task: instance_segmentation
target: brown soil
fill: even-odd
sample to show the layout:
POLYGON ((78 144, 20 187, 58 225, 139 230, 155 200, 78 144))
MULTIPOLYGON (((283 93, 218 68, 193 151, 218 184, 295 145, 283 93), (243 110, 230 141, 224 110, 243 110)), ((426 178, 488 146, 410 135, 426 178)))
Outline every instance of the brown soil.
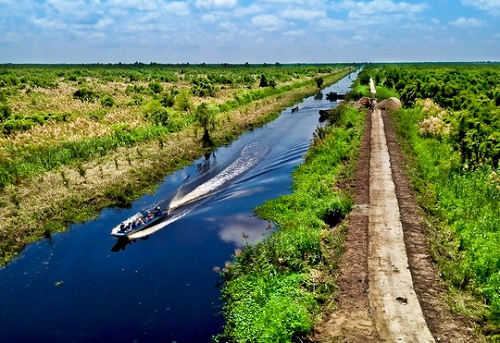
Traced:
MULTIPOLYGON (((407 341, 465 342, 480 341, 472 332, 472 324, 467 319, 451 313, 445 299, 446 291, 430 256, 427 240, 427 230, 417 202, 404 170, 404 160, 393 129, 386 112, 382 111, 383 125, 386 143, 390 157, 390 165, 399 211, 400 224, 404 238, 403 251, 407 254, 399 259, 406 262, 411 274, 409 281, 413 284, 412 291, 418 299, 416 307, 420 307, 425 319, 424 327, 413 326, 414 317, 406 318, 412 301, 410 296, 404 295, 389 299, 390 305, 381 309, 381 302, 386 301, 389 294, 392 298, 391 287, 397 292, 399 286, 388 284, 383 287, 377 286, 379 275, 373 269, 374 264, 379 263, 380 258, 374 255, 376 248, 395 250, 392 246, 388 247, 382 242, 380 247, 374 247, 376 239, 371 222, 379 220, 369 219, 377 200, 370 191, 372 152, 375 146, 372 142, 372 110, 367 115, 365 132, 355 175, 354 194, 355 207, 348 219, 349 225, 338 277, 339 292, 336 299, 338 307, 330 313, 325 314, 323 320, 316 328, 314 340, 318 342, 354 342, 407 341), (399 332, 392 330, 395 322, 399 323, 399 332), (426 336, 424 332, 430 332, 431 336, 426 336)), ((383 272, 393 277, 402 274, 396 267, 383 272)))

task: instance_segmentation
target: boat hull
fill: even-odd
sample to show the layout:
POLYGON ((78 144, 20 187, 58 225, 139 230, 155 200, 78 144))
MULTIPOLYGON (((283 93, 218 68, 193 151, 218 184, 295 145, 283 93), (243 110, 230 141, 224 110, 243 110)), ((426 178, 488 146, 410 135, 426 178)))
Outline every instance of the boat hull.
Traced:
POLYGON ((143 230, 161 221, 164 216, 162 212, 158 213, 151 218, 148 218, 148 214, 143 211, 137 213, 133 216, 129 218, 113 228, 111 231, 111 236, 119 238, 127 237, 132 234, 139 231, 143 230))

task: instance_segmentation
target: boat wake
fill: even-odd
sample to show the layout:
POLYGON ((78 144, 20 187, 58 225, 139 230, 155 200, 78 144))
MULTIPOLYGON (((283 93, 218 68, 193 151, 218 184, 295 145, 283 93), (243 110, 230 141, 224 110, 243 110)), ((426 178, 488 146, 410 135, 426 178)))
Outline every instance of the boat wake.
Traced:
POLYGON ((242 149, 239 157, 232 163, 216 175, 200 185, 196 186, 196 180, 182 186, 182 188, 194 188, 183 195, 180 188, 165 210, 168 214, 167 219, 157 224, 150 226, 143 230, 128 235, 128 240, 133 240, 146 237, 158 231, 189 214, 197 208, 208 201, 210 197, 226 189, 238 177, 247 172, 261 162, 269 151, 269 147, 258 142, 254 142, 247 145, 242 149))

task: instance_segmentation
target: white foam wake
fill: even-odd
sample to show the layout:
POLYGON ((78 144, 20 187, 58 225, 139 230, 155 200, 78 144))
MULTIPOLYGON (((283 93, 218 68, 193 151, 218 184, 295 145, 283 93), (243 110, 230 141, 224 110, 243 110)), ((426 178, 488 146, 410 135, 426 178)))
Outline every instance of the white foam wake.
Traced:
POLYGON ((254 166, 260 161, 268 149, 267 147, 255 142, 244 147, 241 152, 241 155, 231 164, 214 177, 206 182, 200 185, 187 194, 179 198, 174 198, 169 205, 169 210, 175 209, 181 206, 203 198, 220 189, 222 185, 226 184, 233 179, 254 166))
POLYGON ((223 186, 235 178, 256 165, 260 162, 269 149, 268 147, 256 142, 246 145, 242 150, 240 155, 235 161, 211 179, 200 185, 185 195, 178 198, 174 198, 170 203, 168 211, 173 210, 196 201, 196 203, 169 217, 164 221, 132 234, 128 236, 129 240, 134 240, 148 236, 158 231, 187 215, 203 204, 206 201, 199 201, 216 192, 221 190, 223 186))

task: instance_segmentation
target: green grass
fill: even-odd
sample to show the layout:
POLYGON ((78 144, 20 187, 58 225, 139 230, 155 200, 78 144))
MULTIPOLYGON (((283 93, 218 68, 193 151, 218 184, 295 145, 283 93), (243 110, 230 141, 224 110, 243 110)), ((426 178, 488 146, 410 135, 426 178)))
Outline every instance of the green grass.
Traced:
POLYGON ((336 290, 333 277, 342 248, 344 229, 342 225, 335 230, 329 229, 346 216, 352 206, 351 196, 337 189, 335 185, 351 175, 364 127, 364 114, 353 108, 345 107, 341 112, 340 120, 336 125, 318 129, 304 163, 294 171, 293 193, 267 202, 256 209, 258 215, 275 223, 278 228, 269 238, 237 252, 232 265, 227 265, 222 274, 225 279, 223 290, 224 313, 227 320, 222 337, 234 342, 293 342, 312 333, 316 315, 336 290), (310 274, 316 269, 329 276, 321 282, 314 281, 310 274))
POLYGON ((418 123, 424 115, 421 108, 399 110, 396 121, 403 141, 402 146, 406 147, 406 153, 413 162, 409 173, 423 205, 434 227, 430 239, 433 255, 438 263, 443 278, 456 296, 462 291, 468 293, 475 297, 475 301, 461 308, 455 305, 454 309, 472 317, 488 331, 493 341, 500 333, 500 181, 490 167, 486 165, 475 169, 467 168, 462 165, 459 153, 454 150, 450 141, 437 137, 422 136, 418 134, 418 123))

